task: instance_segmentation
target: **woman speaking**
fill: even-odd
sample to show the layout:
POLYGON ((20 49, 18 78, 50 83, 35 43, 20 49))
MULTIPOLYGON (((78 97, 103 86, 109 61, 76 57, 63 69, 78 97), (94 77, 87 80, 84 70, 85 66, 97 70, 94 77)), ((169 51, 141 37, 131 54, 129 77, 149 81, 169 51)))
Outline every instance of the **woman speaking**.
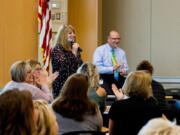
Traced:
POLYGON ((54 48, 53 48, 51 53, 52 67, 53 72, 59 72, 59 75, 53 83, 53 95, 55 99, 59 94, 62 87, 64 83, 71 74, 75 73, 79 66, 83 63, 81 58, 80 51, 81 51, 78 43, 76 43, 76 36, 74 27, 70 25, 63 25, 61 29, 58 32, 56 37, 55 44, 54 48))

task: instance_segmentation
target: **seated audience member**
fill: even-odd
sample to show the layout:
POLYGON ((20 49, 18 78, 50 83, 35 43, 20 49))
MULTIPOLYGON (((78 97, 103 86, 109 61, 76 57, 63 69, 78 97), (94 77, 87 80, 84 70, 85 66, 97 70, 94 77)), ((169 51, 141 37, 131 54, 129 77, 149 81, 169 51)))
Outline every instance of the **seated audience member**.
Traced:
POLYGON ((176 125, 176 124, 169 121, 165 119, 161 118, 155 118, 151 120, 144 126, 143 127, 138 134, 139 135, 180 135, 180 127, 176 125))
POLYGON ((78 71, 76 72, 81 73, 88 76, 89 84, 88 93, 88 97, 97 103, 97 105, 98 105, 101 112, 103 115, 103 113, 105 109, 106 92, 104 88, 100 87, 99 82, 99 75, 97 71, 96 66, 94 64, 87 62, 83 64, 82 64, 78 70, 78 71))
POLYGON ((125 77, 127 75, 128 67, 125 51, 119 47, 120 42, 121 38, 120 34, 117 31, 111 30, 109 33, 107 40, 107 43, 106 43, 102 45, 97 48, 96 49, 93 56, 93 65, 94 63, 97 67, 100 77, 103 81, 103 82, 102 86, 106 89, 107 93, 107 95, 113 94, 111 90, 111 87, 112 83, 115 83, 118 88, 121 88, 124 83, 125 77))
POLYGON ((39 63, 37 60, 28 60, 27 63, 31 66, 34 82, 33 80, 33 85, 37 86, 37 87, 41 88, 41 86, 39 86, 39 79, 42 77, 46 77, 47 79, 47 83, 50 89, 52 86, 53 81, 57 78, 58 74, 58 72, 54 72, 53 74, 48 75, 47 71, 41 67, 40 61, 39 63))
MULTIPOLYGON (((154 98, 155 98, 161 111, 165 114, 168 119, 172 120, 176 117, 178 120, 178 108, 176 108, 175 104, 168 104, 165 99, 165 92, 164 88, 161 83, 158 82, 153 79, 152 78, 152 82, 151 84, 154 98)), ((149 61, 145 60, 144 60, 138 64, 136 69, 139 70, 145 70, 151 74, 151 76, 153 75, 153 71, 154 71, 153 67, 149 61)))
POLYGON ((0 95, 0 135, 32 135, 34 129, 33 124, 34 126, 33 115, 33 106, 32 97, 31 93, 25 90, 24 91, 20 91, 17 89, 13 89, 13 90, 5 92, 4 93, 0 95))
POLYGON ((33 85, 34 85, 40 88, 39 84, 38 83, 39 77, 41 73, 42 69, 40 62, 39 62, 35 60, 27 60, 27 63, 31 66, 31 70, 33 77, 33 85))
POLYGON ((55 115, 52 109, 48 104, 46 101, 42 100, 34 100, 33 102, 34 106, 35 118, 35 131, 33 135, 57 135, 58 133, 58 126, 55 115))
POLYGON ((56 115, 57 121, 59 125, 60 128, 59 135, 69 132, 74 131, 100 131, 103 123, 101 114, 96 104, 89 99, 87 95, 88 89, 88 79, 86 75, 80 74, 74 73, 76 74, 71 75, 66 81, 61 90, 61 93, 52 104, 52 107, 56 115))
POLYGON ((41 87, 41 89, 33 85, 32 84, 33 80, 33 76, 32 74, 30 65, 27 62, 23 61, 18 61, 12 65, 11 68, 11 79, 13 80, 6 84, 6 85, 3 89, 1 93, 2 93, 9 90, 16 88, 20 90, 26 90, 31 92, 33 100, 36 99, 43 99, 49 102, 51 102, 53 100, 52 91, 51 93, 47 85, 47 79, 48 78, 44 77, 39 78, 39 82, 38 82, 41 87))
POLYGON ((110 135, 121 135, 119 134, 126 135, 136 135, 143 125, 145 125, 147 121, 151 119, 151 118, 160 117, 162 116, 162 114, 156 103, 156 102, 152 96, 151 82, 151 78, 150 74, 146 73, 143 71, 134 71, 136 72, 132 72, 128 75, 122 88, 124 93, 129 98, 127 98, 123 100, 119 100, 112 104, 112 105, 109 112, 109 131, 110 135))
MULTIPOLYGON (((165 105, 166 107, 165 95, 165 91, 161 83, 158 82, 153 79, 152 78, 152 83, 151 83, 153 95, 156 99, 160 108, 164 109, 165 105)), ((152 75, 154 70, 153 67, 149 61, 145 60, 144 60, 138 64, 136 69, 139 70, 145 70, 151 74, 152 77, 152 75)))
MULTIPOLYGON (((165 95, 165 91, 162 85, 158 82, 153 79, 152 78, 152 83, 151 83, 153 95, 157 101, 158 105, 159 105, 160 109, 164 110, 166 106, 165 95)), ((138 64, 136 69, 139 70, 144 70, 151 74, 152 77, 153 71, 153 67, 149 61, 145 60, 144 60, 138 64)), ((112 89, 117 98, 117 99, 121 99, 123 94, 121 90, 118 90, 116 86, 113 83, 112 88, 112 89)))

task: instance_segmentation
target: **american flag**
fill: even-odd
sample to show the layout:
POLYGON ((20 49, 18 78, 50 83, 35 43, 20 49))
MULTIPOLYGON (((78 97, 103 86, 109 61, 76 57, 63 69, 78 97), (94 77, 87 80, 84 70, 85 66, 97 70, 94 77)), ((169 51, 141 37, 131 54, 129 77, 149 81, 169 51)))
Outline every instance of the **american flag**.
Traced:
POLYGON ((48 70, 50 61, 50 55, 52 43, 52 35, 51 18, 51 12, 49 4, 49 0, 39 0, 38 13, 39 29, 39 41, 40 55, 41 55, 40 57, 42 58, 42 62, 41 62, 43 66, 46 70, 48 70))

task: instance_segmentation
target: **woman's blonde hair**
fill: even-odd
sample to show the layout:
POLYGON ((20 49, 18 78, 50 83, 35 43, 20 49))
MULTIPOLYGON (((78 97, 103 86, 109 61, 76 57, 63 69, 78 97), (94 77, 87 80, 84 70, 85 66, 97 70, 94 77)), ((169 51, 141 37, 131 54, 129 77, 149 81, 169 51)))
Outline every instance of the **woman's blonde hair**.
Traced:
POLYGON ((42 100, 35 100, 33 101, 35 113, 35 131, 34 135, 57 135, 57 133, 58 131, 53 130, 55 129, 54 126, 57 126, 56 118, 54 113, 52 109, 50 107, 46 101, 42 100))
POLYGON ((122 89, 123 89, 124 93, 128 96, 130 97, 134 96, 141 97, 145 99, 146 99, 153 95, 152 94, 151 81, 152 81, 151 76, 150 74, 145 72, 146 71, 134 71, 136 72, 131 72, 127 77, 127 79, 126 79, 122 89))
POLYGON ((54 46, 55 45, 61 45, 65 50, 70 51, 71 49, 71 42, 68 41, 68 35, 67 37, 68 33, 72 32, 75 33, 75 30, 73 26, 71 25, 62 25, 59 29, 55 38, 54 46))
POLYGON ((95 65, 89 62, 86 62, 84 63, 78 68, 77 73, 81 73, 88 76, 89 82, 89 86, 93 88, 98 88, 99 86, 99 75, 97 71, 97 69, 95 65))
POLYGON ((180 127, 176 125, 176 124, 162 118, 155 118, 151 120, 140 130, 141 131, 137 134, 140 135, 179 135, 180 133, 180 127))

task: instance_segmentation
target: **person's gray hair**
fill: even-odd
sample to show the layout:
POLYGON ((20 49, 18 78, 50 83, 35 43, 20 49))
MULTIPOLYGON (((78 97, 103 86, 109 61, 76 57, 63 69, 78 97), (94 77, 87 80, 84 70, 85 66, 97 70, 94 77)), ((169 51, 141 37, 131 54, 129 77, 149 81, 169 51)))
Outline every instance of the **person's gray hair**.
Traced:
POLYGON ((26 61, 18 61, 16 62, 12 65, 10 69, 11 75, 11 79, 16 82, 24 82, 26 77, 27 72, 26 74, 26 68, 27 64, 26 61))

